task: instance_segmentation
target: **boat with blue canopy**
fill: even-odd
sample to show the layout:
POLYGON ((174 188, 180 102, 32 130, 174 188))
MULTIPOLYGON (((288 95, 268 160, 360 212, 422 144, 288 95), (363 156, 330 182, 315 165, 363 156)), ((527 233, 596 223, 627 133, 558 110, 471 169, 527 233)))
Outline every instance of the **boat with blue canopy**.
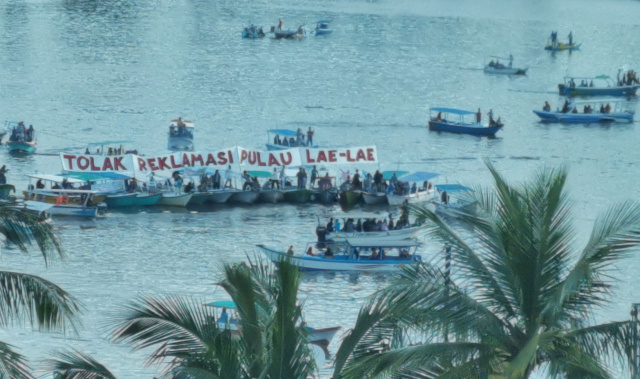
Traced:
POLYGON ((570 103, 566 101, 562 108, 558 108, 555 110, 551 110, 546 103, 542 111, 538 110, 532 110, 540 118, 542 122, 561 123, 586 123, 609 122, 624 122, 629 123, 633 122, 635 111, 627 108, 629 104, 623 100, 595 100, 593 101, 575 101, 570 103))
POLYGON ((366 238, 351 238, 342 243, 329 244, 317 251, 317 255, 308 249, 316 244, 314 243, 308 244, 303 255, 293 255, 267 247, 261 244, 256 246, 273 262, 277 264, 286 259, 301 270, 316 271, 356 271, 379 272, 391 272, 398 271, 403 265, 419 265, 422 261, 421 256, 416 254, 417 248, 421 245, 415 241, 404 239, 366 238))
POLYGON ((127 172, 68 172, 64 174, 69 178, 80 180, 91 184, 91 189, 102 195, 106 195, 106 199, 102 200, 106 203, 108 208, 115 208, 156 205, 162 198, 161 192, 154 193, 150 193, 147 187, 146 183, 138 184, 138 180, 132 175, 127 172))
POLYGON ((488 125, 484 125, 475 121, 477 116, 475 112, 450 108, 430 108, 430 118, 428 123, 430 131, 446 132, 464 134, 468 134, 478 136, 494 136, 505 125, 499 121, 494 121, 490 120, 488 125))
MULTIPOLYGON (((241 329, 240 319, 235 302, 230 300, 222 300, 204 304, 207 306, 216 308, 216 319, 219 329, 228 329, 234 334, 240 335, 241 329), (217 310, 220 309, 219 314, 217 310)), ((316 328, 305 326, 308 333, 309 342, 322 348, 326 355, 329 353, 327 349, 336 332, 342 327, 338 326, 323 328, 316 328)))
POLYGON ((324 35, 332 33, 332 30, 329 25, 330 21, 331 20, 320 20, 319 22, 318 20, 315 30, 315 34, 316 36, 320 35, 324 35))
POLYGON ((436 212, 452 217, 457 217, 463 214, 471 213, 477 206, 477 202, 473 197, 471 188, 458 184, 437 184, 436 187, 437 194, 432 201, 432 203, 435 207, 436 212))
POLYGON ((605 75, 600 75, 593 77, 570 77, 568 76, 564 78, 564 83, 558 84, 559 94, 563 96, 635 96, 640 86, 637 82, 623 82, 619 77, 617 82, 609 76, 605 75))
POLYGON ((440 175, 436 173, 422 172, 414 172, 400 177, 395 184, 392 181, 387 188, 387 201, 389 205, 397 206, 401 205, 406 201, 413 203, 428 202, 434 195, 432 179, 440 175))
POLYGON ((299 131, 286 129, 271 129, 267 131, 268 139, 266 144, 267 150, 283 150, 295 147, 319 147, 313 144, 309 145, 308 136, 310 135, 300 130, 299 131))

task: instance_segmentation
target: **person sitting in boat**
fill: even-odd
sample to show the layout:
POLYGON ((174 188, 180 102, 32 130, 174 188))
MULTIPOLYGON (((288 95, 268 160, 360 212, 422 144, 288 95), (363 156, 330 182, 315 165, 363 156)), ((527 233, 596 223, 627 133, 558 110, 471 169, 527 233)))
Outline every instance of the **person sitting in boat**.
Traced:
POLYGON ((363 228, 362 230, 362 222, 360 218, 355 225, 354 228, 356 232, 362 232, 363 228))
POLYGON ((289 141, 288 146, 292 147, 296 147, 297 146, 296 141, 293 137, 290 137, 288 143, 289 141))
POLYGON ((369 260, 378 260, 380 257, 379 250, 375 248, 373 248, 372 251, 371 256, 370 254, 369 260))
POLYGON ((503 125, 501 121, 501 119, 499 116, 497 120, 496 119, 496 124, 497 126, 501 126, 503 125))
MULTIPOLYGON (((45 187, 44 182, 43 184, 42 179, 39 179, 36 183, 36 189, 44 189, 45 187)), ((3 174, 2 176, 4 176, 3 174)))
POLYGON ((492 60, 491 60, 488 66, 491 67, 495 67, 495 62, 492 60))
MULTIPOLYGON (((481 124, 482 115, 481 110, 479 107, 478 110, 476 114, 476 122, 477 124, 481 124)), ((394 174, 395 176, 395 173, 394 174)))
POLYGON ((335 231, 334 224, 334 219, 332 218, 331 217, 328 223, 327 222, 326 229, 327 233, 331 233, 335 231))
POLYGON ((578 111, 576 107, 574 107, 571 112, 571 113, 576 114, 578 113, 578 111))
POLYGON ((410 257, 410 253, 409 252, 406 248, 403 248, 400 250, 399 257, 405 259, 410 257))
POLYGON ((58 183, 54 183, 51 188, 54 189, 62 189, 60 185, 58 183))
POLYGON ((383 231, 388 231, 389 229, 388 224, 386 220, 385 220, 381 223, 380 228, 380 230, 383 231))
POLYGON ((410 189, 410 193, 414 194, 417 193, 417 186, 415 182, 414 181, 410 189))
POLYGON ((26 140, 29 142, 33 141, 34 135, 34 129, 32 125, 30 125, 28 129, 26 131, 26 140))
POLYGON ((185 193, 189 193, 194 190, 195 187, 192 181, 188 181, 190 182, 185 186, 184 191, 185 193))
POLYGON ((327 247, 327 248, 324 254, 324 258, 328 259, 332 259, 334 258, 334 254, 330 247, 327 247))
POLYGON ((448 195, 446 191, 443 191, 441 195, 441 200, 442 204, 448 204, 449 200, 448 195))
POLYGON ((560 112, 564 113, 568 113, 570 110, 570 105, 568 100, 565 100, 565 103, 563 104, 562 111, 560 112))
POLYGON ((356 169, 355 173, 351 182, 351 190, 362 190, 362 183, 360 180, 360 175, 358 171, 358 169, 356 169))
POLYGON ((306 256, 307 255, 314 257, 317 255, 313 253, 313 247, 311 246, 309 246, 306 252, 306 256))
POLYGON ((293 246, 294 245, 290 245, 286 253, 288 255, 292 255, 290 256, 294 255, 293 246))
POLYGON ((607 104, 604 108, 604 113, 608 113, 607 114, 611 112, 611 107, 609 103, 607 103, 607 104))
POLYGON ((351 218, 349 218, 345 223, 343 230, 345 232, 353 232, 355 231, 354 220, 351 218))

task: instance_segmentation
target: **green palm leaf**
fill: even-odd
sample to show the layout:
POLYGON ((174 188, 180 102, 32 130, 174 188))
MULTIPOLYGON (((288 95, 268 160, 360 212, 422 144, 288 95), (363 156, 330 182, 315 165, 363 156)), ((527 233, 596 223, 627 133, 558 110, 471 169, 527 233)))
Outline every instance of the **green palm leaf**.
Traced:
POLYGON ((56 254, 61 257, 64 257, 60 241, 53 228, 50 224, 41 220, 35 215, 18 210, 5 207, 0 207, 0 234, 4 235, 7 242, 15 245, 22 251, 27 251, 29 246, 35 243, 41 252, 46 264, 56 254))
POLYGON ((45 362, 45 369, 56 374, 55 378, 64 379, 116 379, 116 377, 104 366, 90 356, 76 350, 70 351, 60 351, 54 354, 54 357, 45 362))
POLYGON ((24 356, 13 350, 13 346, 0 341, 0 378, 23 379, 32 379, 34 378, 30 373, 28 362, 24 356))

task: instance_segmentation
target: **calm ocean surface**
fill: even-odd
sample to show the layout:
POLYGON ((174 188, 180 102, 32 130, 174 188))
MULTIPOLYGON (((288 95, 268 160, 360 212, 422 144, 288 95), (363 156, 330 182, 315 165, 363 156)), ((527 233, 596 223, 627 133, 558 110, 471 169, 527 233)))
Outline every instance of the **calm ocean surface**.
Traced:
MULTIPOLYGON (((583 246, 597 214, 616 202, 639 198, 639 132, 636 124, 608 125, 543 125, 532 112, 548 100, 554 107, 562 103, 555 87, 565 75, 616 75, 618 68, 639 70, 640 2, 628 0, 594 1, 520 1, 344 0, 260 1, 157 0, 119 1, 85 0, 6 0, 0 3, 0 120, 22 120, 36 127, 39 155, 15 160, 2 147, 0 160, 10 168, 9 181, 22 190, 27 186, 26 172, 57 173, 62 169, 57 152, 83 151, 87 143, 119 139, 144 154, 166 153, 168 120, 180 116, 196 122, 196 149, 207 150, 237 145, 263 147, 269 127, 315 128, 317 142, 324 145, 377 145, 381 168, 440 172, 442 181, 484 186, 491 182, 482 158, 489 157, 510 181, 526 180, 539 168, 564 165, 570 169, 569 187, 575 210, 576 246, 583 246), (507 124, 496 139, 429 133, 425 125, 429 106, 491 110, 507 124), (302 41, 242 40, 239 33, 250 22, 267 28, 280 18, 287 28, 305 24, 310 31, 318 19, 331 18, 334 34, 324 37, 309 36, 302 41), (486 57, 512 53, 515 66, 529 66, 529 76, 514 78, 483 75, 481 68, 486 57), (564 40, 571 29, 575 40, 583 42, 581 52, 550 54, 542 49, 552 29, 564 40)), ((330 216, 340 212, 339 207, 276 205, 247 207, 215 207, 193 210, 114 212, 93 221, 56 219, 68 258, 47 268, 36 254, 25 256, 9 250, 2 253, 2 269, 31 272, 57 283, 84 303, 83 327, 78 337, 36 333, 21 327, 0 331, 1 340, 18 346, 35 364, 56 348, 73 347, 93 355, 121 378, 153 378, 157 368, 144 366, 145 355, 107 341, 105 325, 114 308, 142 294, 179 294, 211 301, 225 297, 213 284, 219 278, 221 262, 238 262, 253 254, 257 243, 284 248, 292 243, 298 252, 313 238, 317 215, 330 216)), ((384 275, 306 274, 300 293, 309 325, 351 327, 365 298, 391 279, 384 275)), ((631 302, 640 301, 638 277, 640 255, 626 260, 616 273, 621 280, 613 304, 596 314, 599 321, 628 319, 631 302)), ((440 248, 426 241, 422 253, 426 260, 436 257, 440 248)), ((330 347, 334 353, 339 343, 339 334, 330 347)))

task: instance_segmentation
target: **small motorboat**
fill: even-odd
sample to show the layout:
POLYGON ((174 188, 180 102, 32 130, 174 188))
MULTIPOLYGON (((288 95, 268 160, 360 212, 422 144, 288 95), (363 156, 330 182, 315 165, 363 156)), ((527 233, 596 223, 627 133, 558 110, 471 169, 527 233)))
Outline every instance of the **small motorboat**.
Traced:
POLYGON ((435 186, 438 193, 432 201, 436 212, 451 217, 458 217, 464 214, 469 214, 477 207, 477 203, 471 194, 473 191, 471 188, 457 184, 439 184, 435 186))
POLYGON ((300 129, 299 130, 279 129, 271 129, 267 131, 267 137, 268 137, 266 145, 267 149, 271 151, 276 150, 284 150, 296 147, 311 147, 315 148, 319 146, 313 144, 313 138, 314 132, 310 127, 309 130, 305 132, 300 129))
POLYGON ((7 142, 10 153, 31 154, 36 151, 37 144, 35 136, 35 132, 33 127, 31 124, 27 129, 22 121, 19 122, 5 121, 5 130, 11 129, 11 133, 7 142))
POLYGON ((194 122, 183 120, 180 118, 172 120, 169 129, 168 147, 170 150, 191 151, 194 149, 194 122))
POLYGON ((332 205, 336 203, 338 199, 339 191, 335 188, 331 188, 325 189, 320 188, 314 189, 313 196, 314 200, 322 204, 328 205, 332 205))
POLYGON ((266 34, 264 32, 262 27, 260 25, 260 27, 253 25, 248 26, 250 27, 245 27, 242 32, 242 38, 253 39, 265 37, 266 34))
POLYGON ((315 30, 315 34, 316 36, 320 35, 324 35, 332 33, 332 28, 331 30, 329 26, 330 20, 320 20, 319 22, 318 20, 315 30))
POLYGON ((485 66, 483 71, 488 74, 514 75, 526 75, 528 67, 523 68, 519 68, 513 67, 513 57, 511 54, 508 58, 499 57, 495 56, 491 56, 491 61, 485 66), (500 63, 500 59, 510 62, 507 65, 500 63), (496 59, 495 61, 492 59, 496 59))
POLYGON ((366 205, 376 205, 387 204, 387 194, 384 192, 374 191, 370 191, 372 192, 362 192, 362 198, 366 205))
MULTIPOLYGON (((319 246, 327 243, 344 242, 356 238, 359 240, 363 238, 406 239, 413 239, 421 227, 417 225, 408 224, 399 226, 395 224, 388 230, 390 224, 384 216, 379 218, 369 214, 353 214, 350 212, 341 217, 336 217, 330 232, 328 229, 330 222, 326 224, 319 223, 315 231, 319 246), (354 222, 357 218, 358 222, 354 222)), ((389 214, 389 222, 392 222, 391 214, 389 214)))
POLYGON ((503 128, 504 124, 499 119, 496 121, 490 120, 488 125, 484 125, 480 123, 474 122, 473 118, 476 113, 471 111, 462 110, 450 108, 430 108, 430 118, 428 123, 430 131, 445 132, 463 134, 468 134, 478 136, 495 136, 496 133, 503 128))
POLYGON ((601 100, 597 101, 584 101, 566 102, 561 109, 552 110, 546 104, 542 111, 532 110, 543 122, 560 123, 586 123, 609 122, 624 122, 629 123, 633 122, 635 111, 626 108, 628 105, 626 101, 606 100, 601 100))
POLYGON ((290 30, 292 29, 283 30, 279 28, 272 27, 272 31, 274 34, 274 38, 277 39, 300 39, 304 38, 305 34, 304 28, 303 26, 299 26, 297 30, 290 30))
POLYGON ((601 75, 594 77, 564 77, 564 83, 558 84, 559 94, 562 96, 635 96, 640 86, 637 81, 622 81, 619 72, 617 84, 611 76, 601 75))
MULTIPOLYGON (((419 243, 409 240, 401 240, 381 238, 352 238, 343 243, 328 244, 312 256, 305 253, 301 255, 292 255, 285 252, 269 248, 261 244, 256 245, 271 261, 277 264, 285 259, 289 259, 292 264, 302 270, 331 271, 357 271, 380 272, 394 272, 400 270, 403 265, 416 265, 422 262, 421 256, 416 254, 419 243)), ((307 244, 306 253, 314 244, 316 243, 307 244)))
POLYGON ((107 207, 105 203, 98 203, 94 201, 94 196, 98 195, 97 191, 84 190, 62 189, 50 189, 45 193, 37 189, 26 191, 25 200, 42 203, 48 205, 52 204, 45 201, 46 197, 53 193, 57 194, 56 202, 49 208, 47 208, 47 213, 53 216, 69 216, 94 217, 106 210, 107 207), (69 202, 69 197, 79 197, 83 200, 81 204, 74 204, 69 202))
POLYGON ((362 198, 362 191, 358 190, 353 190, 349 189, 347 190, 341 190, 339 193, 339 200, 340 204, 343 208, 348 209, 352 208, 360 202, 362 198))
POLYGON ((435 193, 431 180, 440 175, 436 173, 420 172, 415 172, 410 174, 404 175, 397 180, 397 184, 393 187, 388 189, 386 196, 388 204, 394 206, 400 206, 406 201, 409 203, 416 203, 427 202, 432 199, 435 193), (420 182, 420 186, 416 185, 420 182))

